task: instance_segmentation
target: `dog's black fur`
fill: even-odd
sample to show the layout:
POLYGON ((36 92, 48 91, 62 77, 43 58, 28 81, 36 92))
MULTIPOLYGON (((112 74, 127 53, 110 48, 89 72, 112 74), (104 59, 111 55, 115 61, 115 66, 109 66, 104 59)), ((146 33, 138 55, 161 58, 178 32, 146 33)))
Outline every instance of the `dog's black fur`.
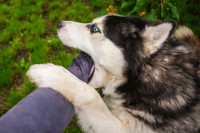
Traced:
POLYGON ((127 82, 117 88, 116 92, 121 95, 122 95, 125 100, 123 106, 127 108, 127 111, 137 118, 145 123, 154 130, 160 133, 188 133, 196 131, 200 128, 200 78, 198 74, 199 62, 199 56, 195 53, 196 48, 193 46, 199 45, 196 37, 192 41, 190 37, 195 35, 189 35, 185 37, 181 38, 174 37, 173 31, 174 32, 176 24, 174 21, 166 21, 161 23, 171 23, 173 27, 170 32, 168 37, 162 45, 155 53, 148 55, 144 50, 145 39, 143 36, 147 26, 155 26, 161 24, 137 17, 107 16, 104 22, 104 35, 108 38, 117 46, 123 50, 124 57, 127 63, 127 67, 124 70, 124 75, 128 78, 127 82), (141 115, 137 115, 131 112, 130 110, 142 111, 153 116, 155 120, 152 121, 141 115), (168 61, 163 60, 167 57, 168 61), (156 80, 155 76, 160 77, 156 80), (157 71, 159 74, 156 76, 157 71))

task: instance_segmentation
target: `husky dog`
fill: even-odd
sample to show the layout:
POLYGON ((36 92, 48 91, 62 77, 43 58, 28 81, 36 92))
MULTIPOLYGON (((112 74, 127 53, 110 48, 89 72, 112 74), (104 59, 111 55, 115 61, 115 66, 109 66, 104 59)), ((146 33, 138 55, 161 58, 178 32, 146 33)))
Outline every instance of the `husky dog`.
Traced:
POLYGON ((114 15, 108 15, 92 20, 94 22, 86 24, 68 21, 62 21, 58 23, 58 35, 60 39, 65 45, 82 50, 89 54, 92 58, 95 64, 95 70, 91 80, 88 85, 78 79, 63 67, 51 64, 32 65, 27 74, 30 77, 31 81, 40 87, 49 87, 57 91, 67 98, 75 107, 79 120, 80 124, 84 132, 93 133, 192 133, 200 128, 200 88, 199 65, 199 43, 198 39, 189 28, 182 26, 175 30, 176 23, 171 20, 157 23, 138 17, 129 17, 114 15), (103 86, 103 100, 94 88, 98 88, 103 86))

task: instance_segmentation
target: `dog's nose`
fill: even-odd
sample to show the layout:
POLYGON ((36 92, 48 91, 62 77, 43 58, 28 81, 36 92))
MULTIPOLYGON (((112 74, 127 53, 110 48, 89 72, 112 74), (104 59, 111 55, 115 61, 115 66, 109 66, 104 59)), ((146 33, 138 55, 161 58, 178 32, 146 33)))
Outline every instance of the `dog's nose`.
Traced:
POLYGON ((64 21, 59 21, 57 24, 57 29, 59 29, 63 27, 64 27, 65 24, 64 21))

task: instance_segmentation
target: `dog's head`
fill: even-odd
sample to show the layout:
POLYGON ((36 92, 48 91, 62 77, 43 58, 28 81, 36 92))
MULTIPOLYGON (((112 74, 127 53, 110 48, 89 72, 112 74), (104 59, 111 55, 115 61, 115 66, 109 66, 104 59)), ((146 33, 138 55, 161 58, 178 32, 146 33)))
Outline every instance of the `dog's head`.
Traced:
POLYGON ((58 24, 58 35, 61 41, 66 45, 75 48, 77 48, 89 54, 93 58, 95 65, 95 71, 92 82, 91 84, 95 87, 105 87, 109 81, 108 74, 114 77, 118 78, 114 80, 122 79, 125 71, 129 68, 133 73, 133 75, 137 73, 138 69, 145 58, 147 58, 155 53, 162 47, 164 43, 171 35, 175 27, 175 21, 167 21, 159 23, 155 23, 139 17, 129 17, 114 15, 107 15, 99 18, 94 19, 92 23, 80 23, 68 21, 60 21, 58 24))

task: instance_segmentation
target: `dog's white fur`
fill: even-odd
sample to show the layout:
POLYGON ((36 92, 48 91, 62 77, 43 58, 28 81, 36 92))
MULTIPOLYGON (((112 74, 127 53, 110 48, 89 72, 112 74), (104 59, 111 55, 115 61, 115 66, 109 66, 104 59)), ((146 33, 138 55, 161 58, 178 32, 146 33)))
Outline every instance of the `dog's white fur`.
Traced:
MULTIPOLYGON (((126 66, 123 55, 121 50, 117 47, 108 39, 104 35, 99 33, 91 34, 87 28, 85 24, 74 22, 66 22, 66 25, 58 32, 58 36, 65 45, 83 50, 91 55, 95 63, 95 72, 91 81, 89 85, 81 81, 69 72, 63 67, 51 64, 45 64, 35 65, 31 66, 27 74, 34 83, 40 87, 49 87, 57 91, 67 98, 75 106, 76 112, 78 115, 80 124, 85 132, 90 133, 154 133, 154 131, 142 122, 137 119, 132 115, 121 105, 123 101, 121 97, 114 92, 116 87, 117 87, 127 80, 123 75, 123 70, 126 66), (95 90, 95 88, 99 87, 103 87, 105 88, 104 92, 105 96, 103 100, 95 90)), ((101 31, 103 27, 103 21, 104 17, 96 19, 91 23, 95 23, 101 31)), ((150 115, 143 112, 136 112, 131 112, 134 114, 144 115, 153 121, 155 119, 150 115)))

